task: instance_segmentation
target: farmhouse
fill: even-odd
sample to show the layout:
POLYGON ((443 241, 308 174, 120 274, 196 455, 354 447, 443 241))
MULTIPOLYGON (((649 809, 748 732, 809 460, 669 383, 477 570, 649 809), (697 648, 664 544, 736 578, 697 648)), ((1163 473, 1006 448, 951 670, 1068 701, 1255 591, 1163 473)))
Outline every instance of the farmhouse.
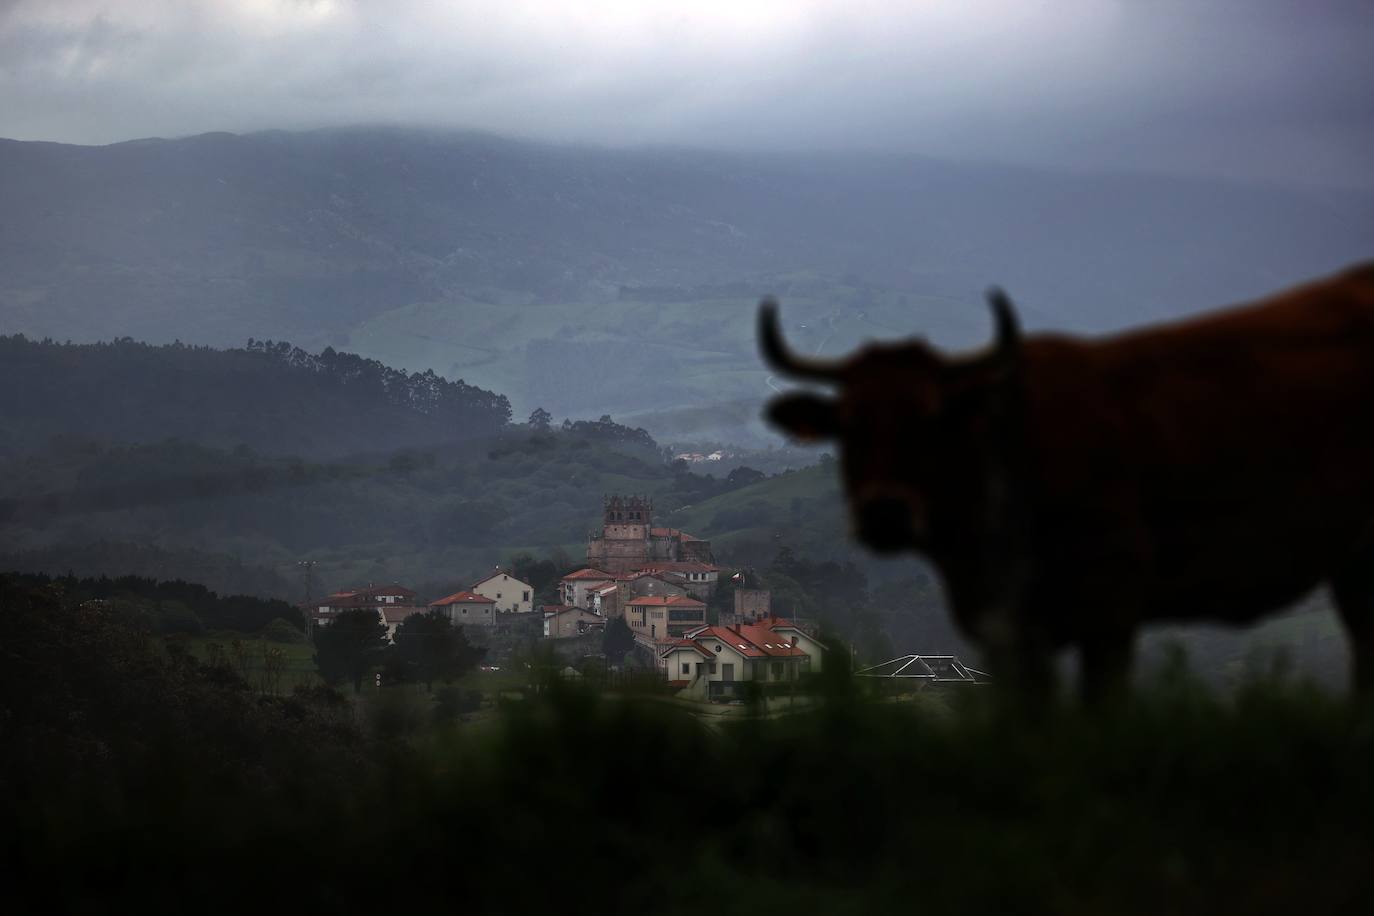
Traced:
POLYGON ((372 609, 379 613, 379 618, 386 622, 383 612, 387 609, 399 610, 405 608, 414 609, 416 593, 412 590, 397 584, 383 586, 370 585, 365 588, 338 591, 327 596, 309 610, 311 627, 326 626, 339 614, 349 610, 372 609))
POLYGON ((517 579, 498 568, 491 574, 474 584, 469 591, 492 599, 495 603, 497 612, 516 613, 527 613, 533 611, 533 587, 529 584, 517 579))
POLYGON ((496 618, 496 600, 470 591, 460 591, 437 600, 429 605, 430 609, 444 612, 455 626, 468 625, 476 625, 490 628, 495 626, 496 618))

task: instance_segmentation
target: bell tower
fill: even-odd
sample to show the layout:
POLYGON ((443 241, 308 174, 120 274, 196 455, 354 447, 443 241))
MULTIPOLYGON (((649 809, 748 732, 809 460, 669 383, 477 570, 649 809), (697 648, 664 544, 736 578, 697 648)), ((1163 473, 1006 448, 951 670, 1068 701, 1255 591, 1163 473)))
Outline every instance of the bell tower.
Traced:
POLYGON ((653 505, 649 497, 612 495, 603 499, 603 526, 599 537, 595 535, 588 542, 588 565, 617 573, 626 571, 649 560, 653 505))
POLYGON ((610 538, 617 538, 639 535, 619 534, 611 534, 611 528, 626 529, 642 527, 647 530, 652 527, 652 501, 646 497, 613 495, 605 498, 603 502, 603 536, 610 538))

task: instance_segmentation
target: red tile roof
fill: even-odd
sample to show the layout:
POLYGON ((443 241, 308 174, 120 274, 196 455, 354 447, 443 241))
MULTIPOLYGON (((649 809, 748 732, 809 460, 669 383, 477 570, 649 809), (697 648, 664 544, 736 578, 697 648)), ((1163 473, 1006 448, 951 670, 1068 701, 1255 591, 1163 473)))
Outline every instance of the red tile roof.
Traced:
POLYGON ((672 538, 676 538, 685 541, 696 541, 700 539, 679 529, 668 527, 655 527, 650 530, 651 537, 672 538))
POLYGON ((715 641, 728 645, 736 652, 749 658, 782 657, 800 657, 806 654, 801 650, 791 646, 784 640, 770 631, 760 627, 744 625, 734 628, 714 626, 695 631, 694 636, 695 642, 713 645, 715 641))
POLYGON ((327 596, 318 603, 322 606, 341 607, 363 607, 378 603, 378 599, 385 596, 412 599, 416 596, 415 591, 395 584, 387 586, 371 586, 362 588, 337 591, 327 596))
POLYGON ((795 647, 769 629, 752 625, 740 625, 734 629, 747 640, 765 651, 768 655, 781 657, 806 655, 803 651, 795 647))
POLYGON ((460 591, 443 598, 439 599, 431 603, 430 607, 439 607, 457 604, 495 604, 496 600, 467 591, 460 591))
POLYGON ((689 583, 687 578, 684 574, 650 569, 633 572, 623 578, 627 580, 636 580, 646 578, 653 578, 675 587, 684 587, 689 583))
POLYGON ((632 600, 627 603, 631 606, 663 606, 704 608, 705 604, 697 600, 683 596, 644 596, 632 600))
POLYGON ((585 568, 564 576, 561 581, 580 580, 611 580, 615 578, 612 574, 593 568, 585 568))
POLYGON ((706 644, 708 648, 716 642, 728 645, 738 653, 751 658, 766 657, 766 653, 760 648, 754 646, 740 635, 725 627, 717 626, 711 626, 697 632, 694 639, 698 642, 706 644))
POLYGON ((820 642, 812 631, 785 618, 771 617, 759 622, 757 626, 762 628, 780 632, 795 632, 807 636, 810 640, 823 648, 828 648, 820 642))
POLYGON ((700 644, 689 639, 668 639, 657 644, 661 647, 659 654, 660 659, 676 649, 692 649, 705 658, 715 659, 714 653, 700 644))
POLYGON ((698 572, 719 572, 719 566, 692 561, 653 561, 637 565, 636 570, 643 572, 671 572, 675 573, 698 572))
POLYGON ((588 609, 570 606, 545 606, 544 612, 546 616, 560 616, 567 613, 574 612, 580 612, 587 615, 587 616, 600 619, 600 615, 588 609))

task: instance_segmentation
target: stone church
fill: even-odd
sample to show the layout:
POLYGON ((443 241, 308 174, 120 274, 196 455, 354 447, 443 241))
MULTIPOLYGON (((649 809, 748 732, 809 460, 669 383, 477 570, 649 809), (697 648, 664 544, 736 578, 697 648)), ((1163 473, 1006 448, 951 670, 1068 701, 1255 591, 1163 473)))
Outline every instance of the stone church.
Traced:
POLYGON ((648 497, 613 495, 603 499, 603 526, 601 532, 590 534, 587 547, 587 566, 610 573, 622 574, 653 565, 671 563, 714 564, 709 542, 676 529, 653 526, 653 503, 648 497))

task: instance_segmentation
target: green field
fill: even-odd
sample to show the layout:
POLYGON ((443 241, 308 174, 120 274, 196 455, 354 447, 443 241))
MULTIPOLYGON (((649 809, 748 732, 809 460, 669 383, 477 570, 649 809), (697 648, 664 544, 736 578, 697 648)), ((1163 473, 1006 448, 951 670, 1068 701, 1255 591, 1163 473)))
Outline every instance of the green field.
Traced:
POLYGON ((190 654, 203 664, 224 663, 237 672, 251 686, 260 691, 288 696, 297 686, 307 687, 322 684, 313 659, 313 646, 302 636, 299 642, 281 642, 265 639, 258 635, 227 631, 209 635, 187 639, 187 647, 190 654), (265 654, 273 650, 278 650, 285 655, 285 665, 275 682, 269 678, 265 654))

